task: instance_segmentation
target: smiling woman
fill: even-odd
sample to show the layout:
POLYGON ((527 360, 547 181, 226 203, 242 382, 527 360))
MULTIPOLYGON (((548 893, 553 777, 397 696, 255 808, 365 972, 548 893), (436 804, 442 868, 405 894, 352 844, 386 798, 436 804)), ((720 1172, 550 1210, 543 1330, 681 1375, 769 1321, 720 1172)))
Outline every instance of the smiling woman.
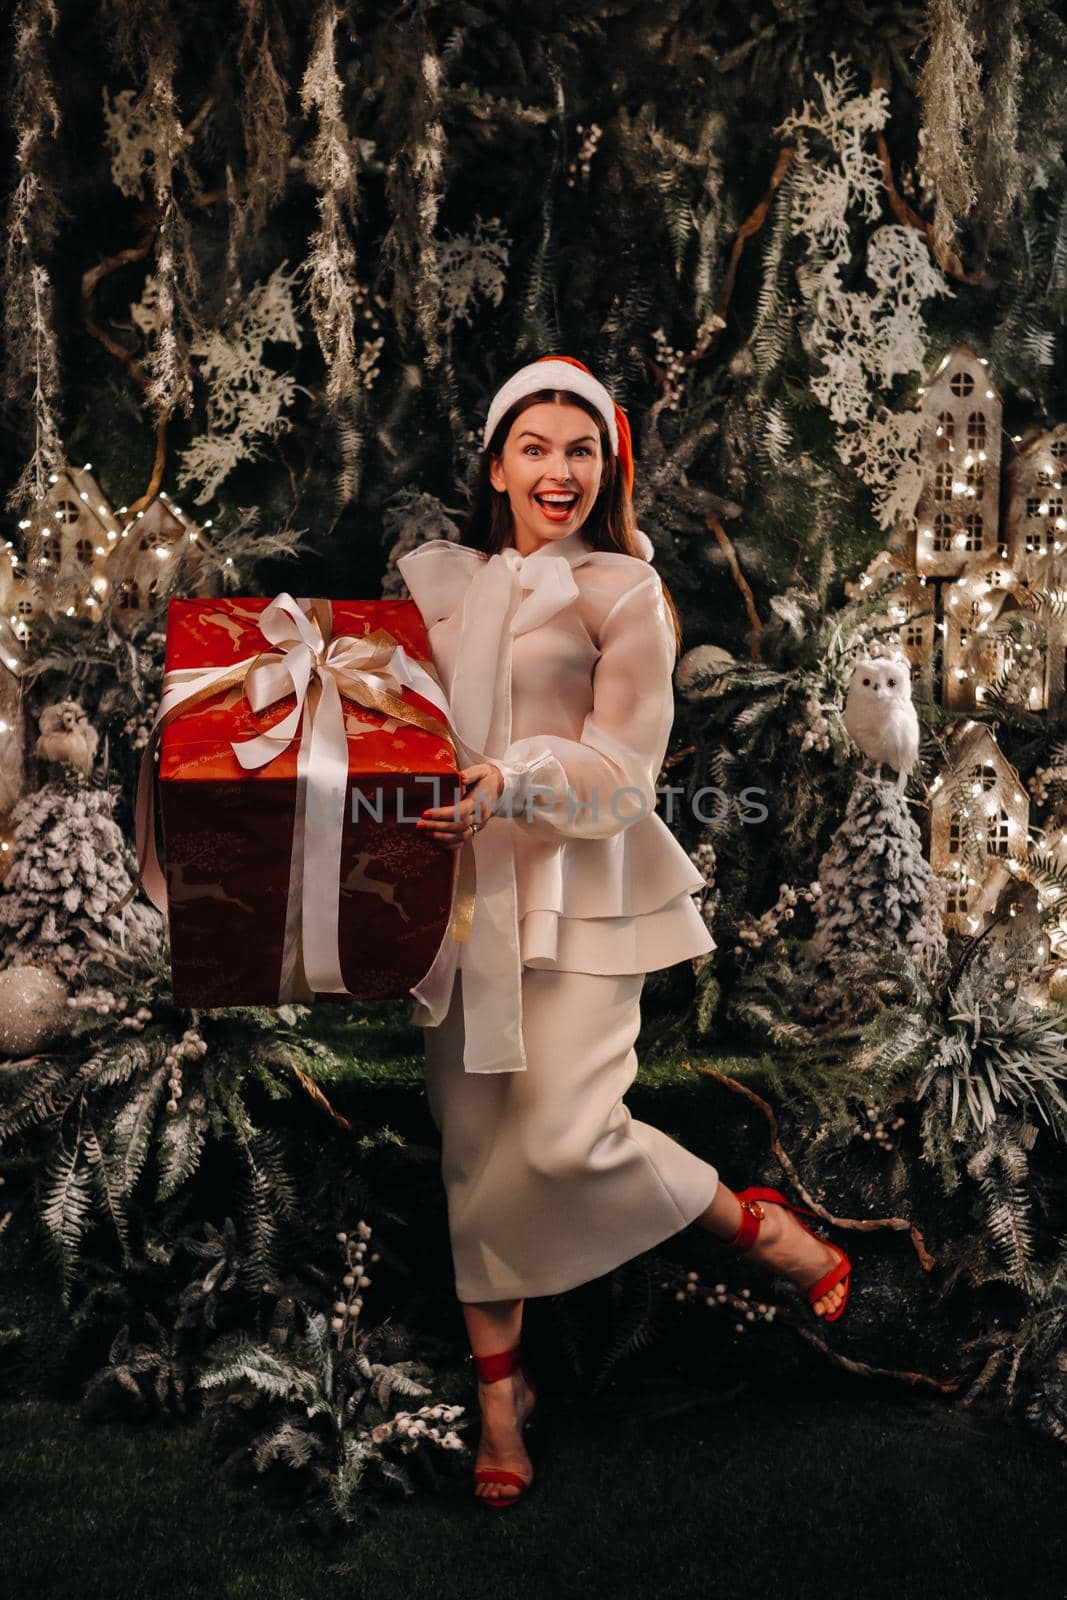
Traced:
POLYGON ((654 546, 636 526, 631 494, 633 466, 626 416, 589 371, 569 358, 544 358, 515 374, 494 397, 486 422, 476 492, 462 543, 431 540, 397 563, 422 616, 463 761, 461 803, 425 812, 425 833, 446 847, 468 850, 477 893, 469 940, 452 945, 415 990, 415 1021, 425 1028, 427 1099, 439 1131, 456 1281, 478 1370, 483 1426, 475 1490, 488 1506, 512 1505, 532 1480, 521 1431, 536 1399, 518 1355, 524 1297, 559 1293, 601 1275, 695 1221, 803 1283, 817 1315, 837 1316, 844 1306, 847 1258, 790 1216, 775 1190, 733 1195, 712 1166, 655 1127, 633 1120, 623 1098, 635 1078, 644 975, 715 948, 691 897, 704 880, 656 810, 656 787, 673 723, 677 619, 651 562, 654 546))
POLYGON ((530 554, 554 537, 548 525, 555 525, 569 531, 582 525, 589 516, 604 485, 604 459, 599 436, 589 431, 589 417, 581 407, 561 401, 534 403, 522 415, 523 428, 510 430, 501 454, 490 462, 490 480, 495 491, 507 494, 513 520, 513 546, 523 555, 530 554))

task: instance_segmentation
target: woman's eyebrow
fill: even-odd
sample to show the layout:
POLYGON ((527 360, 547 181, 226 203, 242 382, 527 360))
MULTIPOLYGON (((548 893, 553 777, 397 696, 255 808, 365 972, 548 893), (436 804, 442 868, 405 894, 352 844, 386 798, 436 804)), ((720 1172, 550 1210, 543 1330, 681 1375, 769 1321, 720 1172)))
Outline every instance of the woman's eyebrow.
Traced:
MULTIPOLYGON (((530 430, 525 430, 517 437, 531 437, 542 442, 550 442, 542 436, 530 430)), ((587 434, 569 442, 572 444, 582 443, 591 441, 595 442, 595 436, 587 434)))

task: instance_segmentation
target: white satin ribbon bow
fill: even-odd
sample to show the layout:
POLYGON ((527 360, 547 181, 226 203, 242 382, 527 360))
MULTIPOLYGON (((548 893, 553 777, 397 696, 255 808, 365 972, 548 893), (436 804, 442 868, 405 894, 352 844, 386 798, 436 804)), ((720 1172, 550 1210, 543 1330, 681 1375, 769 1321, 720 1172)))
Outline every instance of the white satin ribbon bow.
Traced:
MULTIPOLYGON (((483 562, 475 551, 444 541, 431 541, 396 563, 417 602, 420 596, 441 615, 451 614, 465 589, 459 648, 449 695, 453 733, 465 766, 502 757, 511 742, 511 675, 513 638, 538 627, 579 596, 569 561, 545 548, 525 557, 510 547, 483 562)), ((526 1070, 522 1023, 522 970, 513 843, 506 827, 486 827, 459 848, 474 851, 478 899, 463 961, 464 1065, 468 1073, 526 1070)), ((444 941, 429 971, 410 992, 426 1008, 423 1025, 437 1026, 447 1011, 461 952, 456 940, 444 941)))

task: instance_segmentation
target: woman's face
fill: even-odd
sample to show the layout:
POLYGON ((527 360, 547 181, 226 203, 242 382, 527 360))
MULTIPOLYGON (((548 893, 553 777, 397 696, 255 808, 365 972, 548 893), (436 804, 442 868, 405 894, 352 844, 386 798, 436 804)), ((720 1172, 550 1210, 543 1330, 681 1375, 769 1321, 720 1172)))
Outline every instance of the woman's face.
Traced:
POLYGON ((500 457, 491 461, 490 476, 493 487, 508 496, 512 514, 514 545, 523 554, 576 531, 587 520, 600 490, 604 465, 597 425, 585 410, 572 404, 543 402, 527 408, 512 424, 500 457))

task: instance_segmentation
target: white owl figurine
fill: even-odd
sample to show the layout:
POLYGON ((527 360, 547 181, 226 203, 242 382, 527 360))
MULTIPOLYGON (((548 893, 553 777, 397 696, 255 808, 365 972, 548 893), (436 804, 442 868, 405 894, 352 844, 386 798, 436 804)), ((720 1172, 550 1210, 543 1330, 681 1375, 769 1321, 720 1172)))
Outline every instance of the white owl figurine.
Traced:
POLYGON ((45 708, 39 719, 40 734, 35 745, 35 754, 48 761, 72 768, 88 776, 91 772, 98 744, 98 733, 89 722, 86 713, 76 701, 62 701, 45 708))
POLYGON ((855 663, 849 685, 843 719, 846 730, 864 755, 879 764, 886 763, 897 772, 897 788, 903 793, 908 775, 917 762, 920 739, 918 718, 911 698, 911 675, 907 661, 894 657, 863 658, 855 663))

